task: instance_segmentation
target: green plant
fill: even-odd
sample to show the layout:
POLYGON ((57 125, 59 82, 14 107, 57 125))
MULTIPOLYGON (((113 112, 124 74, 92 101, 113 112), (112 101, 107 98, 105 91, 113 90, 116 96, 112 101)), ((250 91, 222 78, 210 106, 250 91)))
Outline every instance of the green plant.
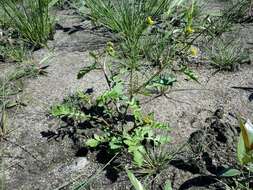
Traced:
MULTIPOLYGON (((143 41, 154 39, 156 36, 149 32, 148 29, 152 27, 156 22, 161 21, 161 16, 167 14, 167 15, 179 5, 184 1, 182 0, 161 0, 157 1, 153 0, 143 0, 139 1, 135 0, 117 1, 106 1, 98 0, 94 1, 88 0, 86 4, 90 11, 90 17, 97 23, 101 24, 113 32, 115 32, 114 38, 120 41, 120 49, 123 51, 122 56, 128 58, 127 64, 132 70, 138 68, 137 61, 142 57, 143 51, 143 47, 142 45, 143 41)), ((169 35, 165 35, 157 47, 162 46, 163 51, 165 46, 161 44, 166 42, 169 35)), ((155 45, 151 44, 150 48, 155 45)))
MULTIPOLYGON (((78 126, 85 124, 91 126, 86 131, 85 129, 81 132, 85 142, 85 146, 94 149, 98 149, 105 148, 109 154, 115 155, 116 154, 126 157, 131 158, 131 164, 140 174, 148 176, 154 176, 165 168, 168 163, 172 158, 173 154, 158 148, 170 142, 170 137, 167 135, 170 129, 168 125, 156 121, 153 113, 143 113, 139 102, 136 96, 131 96, 128 90, 128 84, 123 80, 128 72, 127 68, 121 67, 118 72, 112 71, 114 65, 107 62, 107 56, 115 56, 116 52, 111 49, 113 45, 109 44, 105 51, 107 55, 105 59, 100 54, 90 53, 94 59, 94 63, 80 70, 77 77, 82 78, 89 72, 93 70, 101 70, 109 88, 99 96, 95 98, 92 94, 79 91, 73 95, 67 98, 60 104, 53 106, 50 112, 54 117, 58 117, 63 119, 73 126, 79 131, 78 126), (91 136, 90 130, 97 130, 91 136)), ((157 75, 144 86, 146 89, 151 88, 156 88, 161 93, 165 91, 169 87, 177 80, 172 76, 166 75, 157 75)))
POLYGON ((118 32, 123 39, 131 39, 135 40, 140 38, 140 35, 142 35, 145 28, 149 25, 147 18, 151 19, 155 18, 159 16, 167 11, 169 11, 182 2, 182 0, 157 0, 159 1, 151 0, 143 0, 139 1, 135 0, 117 1, 107 1, 97 0, 93 1, 89 0, 85 2, 91 11, 91 18, 97 21, 113 31, 118 32))
POLYGON ((168 152, 165 147, 161 147, 160 145, 151 147, 145 149, 142 154, 143 154, 144 161, 142 166, 138 169, 135 170, 139 173, 137 174, 153 176, 160 173, 168 164, 168 162, 172 159, 173 155, 173 154, 168 152))
POLYGON ((151 141, 155 144, 163 144, 169 142, 170 140, 169 136, 155 134, 155 130, 169 131, 169 127, 166 125, 155 121, 153 114, 143 115, 137 101, 135 99, 129 100, 123 93, 123 87, 122 82, 118 81, 113 87, 94 100, 92 100, 92 97, 81 92, 79 92, 75 95, 75 99, 78 99, 78 105, 72 103, 74 102, 68 100, 61 104, 52 107, 51 114, 56 117, 72 119, 76 122, 79 123, 87 122, 96 123, 94 127, 99 131, 98 134, 95 134, 90 138, 86 140, 85 145, 92 148, 97 148, 101 146, 106 146, 109 153, 128 152, 133 158, 134 163, 137 165, 142 165, 144 160, 142 153, 146 150, 143 145, 143 141, 151 141), (82 110, 86 103, 93 112, 89 111, 87 106, 85 114, 82 110), (132 115, 132 119, 129 122, 126 118, 126 114, 132 115))
MULTIPOLYGON (((19 36, 16 30, 7 25, 2 25, 2 27, 0 22, 1 31, 0 38, 0 57, 1 61, 6 62, 4 61, 15 62, 21 62, 28 58, 29 53, 28 51, 27 44, 26 44, 21 40, 18 39, 19 36)), ((9 23, 11 22, 9 21, 5 18, 7 16, 1 16, 1 12, 0 14, 1 18, 4 17, 4 20, 9 23)))
MULTIPOLYGON (((5 110, 14 106, 18 104, 17 103, 16 101, 13 101, 9 98, 19 93, 22 89, 22 84, 18 82, 16 83, 14 83, 10 81, 6 78, 1 78, 0 81, 0 107, 2 110, 3 122, 4 120, 5 110)), ((4 127, 4 126, 5 125, 1 126, 4 127)))
POLYGON ((231 31, 235 23, 241 23, 246 22, 251 20, 250 16, 247 16, 250 8, 251 0, 230 0, 232 1, 227 1, 227 3, 223 9, 217 13, 218 12, 208 12, 208 13, 205 20, 204 18, 203 26, 201 27, 206 28, 205 33, 209 36, 209 40, 213 39, 213 38, 221 36, 223 33, 231 31))
POLYGON ((238 41, 232 41, 234 40, 228 41, 223 40, 225 39, 217 39, 210 43, 210 47, 209 45, 205 50, 206 50, 207 57, 213 67, 219 70, 222 70, 233 71, 239 68, 239 65, 247 58, 247 54, 238 41))
POLYGON ((13 0, 0 0, 1 8, 4 12, 8 19, 11 21, 10 25, 17 30, 23 39, 30 44, 36 48, 40 47, 46 44, 47 40, 52 38, 53 32, 53 20, 49 13, 49 9, 51 5, 52 0, 33 0, 35 1, 23 0, 19 1, 13 0))
POLYGON ((8 18, 6 14, 2 8, 0 8, 0 25, 1 29, 7 29, 8 28, 10 24, 10 20, 8 18))
POLYGON ((249 14, 250 10, 250 9, 252 2, 251 0, 232 0, 228 1, 228 6, 222 11, 225 12, 229 9, 232 8, 232 10, 226 15, 228 20, 229 21, 233 23, 242 23, 248 20, 250 16, 249 14))
MULTIPOLYGON (((128 91, 131 97, 132 95, 145 92, 145 88, 153 83, 158 77, 164 77, 165 73, 169 73, 168 70, 172 69, 172 62, 176 60, 179 62, 184 59, 185 56, 188 56, 188 48, 190 48, 194 40, 187 42, 188 39, 191 39, 191 34, 185 35, 185 28, 189 27, 192 24, 195 13, 195 4, 194 0, 190 6, 191 8, 185 10, 188 14, 186 23, 178 28, 173 26, 173 18, 170 14, 174 12, 175 8, 184 3, 184 1, 161 0, 161 1, 146 0, 140 1, 132 1, 110 1, 106 2, 94 1, 91 2, 87 1, 87 5, 90 10, 90 17, 95 21, 103 25, 116 33, 115 35, 119 42, 114 46, 109 47, 113 52, 113 57, 121 59, 118 67, 125 68, 129 74, 129 89, 128 91), (169 22, 165 26, 162 24, 169 22), (140 77, 144 80, 139 80, 140 77), (149 6, 150 4, 155 6, 149 6), (144 82, 141 84, 138 82, 144 82)), ((164 83, 163 86, 171 86, 175 80, 173 76, 169 83, 164 83)), ((165 78, 169 78, 173 75, 169 74, 171 76, 166 76, 165 78)), ((110 64, 107 65, 110 71, 110 64)))

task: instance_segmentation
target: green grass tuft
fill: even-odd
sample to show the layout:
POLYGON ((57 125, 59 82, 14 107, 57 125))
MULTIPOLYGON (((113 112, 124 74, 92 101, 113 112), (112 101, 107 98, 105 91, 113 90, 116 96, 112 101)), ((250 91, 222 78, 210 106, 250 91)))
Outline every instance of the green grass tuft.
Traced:
POLYGON ((13 0, 0 0, 1 7, 6 17, 10 22, 10 26, 17 30, 23 39, 34 47, 37 48, 41 47, 46 44, 48 39, 52 38, 53 28, 53 18, 49 15, 50 2, 53 0, 32 0, 34 1, 26 0, 19 0, 21 1, 13 0))

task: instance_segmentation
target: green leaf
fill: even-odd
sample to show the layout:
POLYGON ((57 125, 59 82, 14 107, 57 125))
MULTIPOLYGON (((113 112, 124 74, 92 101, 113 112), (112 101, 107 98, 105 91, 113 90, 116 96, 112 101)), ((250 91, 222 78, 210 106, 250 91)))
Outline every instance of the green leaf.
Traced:
POLYGON ((103 105, 108 103, 113 100, 117 100, 125 98, 124 97, 123 90, 124 88, 122 82, 117 82, 113 87, 111 90, 105 91, 102 95, 97 98, 97 101, 99 106, 103 106, 103 105))
POLYGON ((77 76, 77 79, 81 79, 83 77, 91 71, 96 69, 96 64, 93 64, 93 65, 86 67, 82 68, 79 72, 77 76))
POLYGON ((240 134, 237 146, 237 156, 240 163, 243 164, 243 160, 244 156, 246 153, 246 151, 243 138, 242 134, 240 134))
POLYGON ((248 167, 248 170, 253 173, 253 163, 250 163, 248 167))
POLYGON ((132 100, 128 102, 129 105, 136 121, 139 122, 141 122, 143 117, 142 114, 141 109, 139 105, 138 101, 133 98, 132 100))
POLYGON ((76 93, 78 97, 79 98, 80 98, 83 103, 87 103, 91 104, 91 97, 84 92, 82 91, 77 91, 77 93, 76 93))
POLYGON ((141 184, 141 183, 135 176, 132 172, 127 169, 126 170, 128 177, 135 189, 136 190, 145 190, 144 186, 141 184))
POLYGON ((178 81, 177 80, 174 76, 170 75, 160 75, 160 76, 156 78, 152 81, 150 82, 153 83, 153 86, 159 85, 164 86, 173 86, 174 83, 178 81))
POLYGON ((239 137, 239 140, 237 146, 237 156, 240 163, 240 164, 244 165, 248 163, 252 162, 253 158, 252 160, 252 155, 249 154, 251 153, 248 153, 245 147, 244 139, 242 133, 241 133, 239 137))
POLYGON ((7 101, 6 106, 5 104, 6 109, 9 109, 15 107, 19 104, 17 101, 7 101))
POLYGON ((225 177, 232 177, 240 175, 241 173, 239 170, 235 169, 227 169, 223 172, 222 173, 220 176, 225 177))
POLYGON ((86 146, 94 148, 98 146, 100 143, 101 142, 95 139, 91 138, 92 139, 88 139, 85 143, 86 146))
POLYGON ((65 104, 58 104, 60 105, 56 105, 52 107, 50 113, 53 115, 51 116, 57 117, 61 117, 68 116, 72 111, 72 109, 70 108, 71 107, 65 104))
POLYGON ((122 140, 118 138, 114 137, 113 136, 109 143, 110 148, 113 150, 119 149, 122 148, 122 140))
POLYGON ((130 139, 122 141, 127 145, 127 146, 132 147, 139 143, 139 141, 133 141, 135 140, 131 139, 131 136, 130 139))
POLYGON ((196 73, 193 73, 195 72, 186 66, 182 66, 181 70, 185 75, 189 77, 189 79, 193 80, 197 82, 199 82, 198 79, 198 75, 197 77, 196 73))
POLYGON ((155 139, 154 139, 156 143, 156 144, 160 144, 161 145, 166 144, 170 142, 171 142, 171 137, 169 136, 161 135, 157 135, 155 139))
POLYGON ((89 119, 89 115, 84 115, 86 114, 79 110, 78 110, 74 107, 68 104, 60 104, 52 107, 50 113, 55 117, 61 117, 59 118, 67 117, 75 120, 84 122, 85 120, 89 119))
POLYGON ((164 190, 173 190, 172 187, 172 185, 170 180, 166 180, 164 188, 164 190))
POLYGON ((157 122, 155 122, 152 127, 155 128, 159 129, 170 130, 169 126, 165 124, 157 122))
POLYGON ((135 165, 136 163, 138 167, 139 165, 139 167, 143 165, 144 160, 143 155, 140 151, 141 150, 136 149, 138 150, 133 151, 133 159, 135 163, 135 165))

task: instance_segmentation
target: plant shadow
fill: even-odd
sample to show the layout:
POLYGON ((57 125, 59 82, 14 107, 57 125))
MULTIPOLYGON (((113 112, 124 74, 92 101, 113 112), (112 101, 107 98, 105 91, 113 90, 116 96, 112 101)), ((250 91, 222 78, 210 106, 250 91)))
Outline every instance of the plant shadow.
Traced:
POLYGON ((210 189, 210 185, 213 185, 217 187, 213 187, 217 190, 225 190, 225 188, 221 187, 222 186, 216 184, 217 182, 217 181, 216 177, 212 176, 198 176, 193 178, 192 178, 184 182, 179 188, 179 190, 183 190, 192 189, 193 187, 197 188, 198 187, 202 187, 202 188, 204 187, 208 189, 210 189), (217 185, 214 185, 215 184, 217 185))
MULTIPOLYGON (((105 172, 105 175, 112 183, 117 181, 119 177, 120 172, 122 168, 119 169, 120 164, 117 160, 117 158, 114 158, 115 154, 108 152, 107 148, 107 144, 103 144, 99 147, 95 148, 88 148, 84 146, 84 140, 91 136, 97 132, 97 126, 103 125, 103 122, 96 120, 91 119, 86 121, 77 123, 72 119, 66 117, 62 117, 61 120, 64 124, 55 130, 51 130, 43 131, 40 133, 42 137, 47 139, 49 141, 53 140, 58 142, 64 140, 66 137, 72 141, 74 149, 76 149, 75 157, 85 157, 90 153, 95 155, 95 161, 101 164, 108 165, 104 168, 105 172)), ((92 105, 93 106, 81 106, 81 111, 87 115, 93 116, 97 118, 100 118, 107 123, 111 125, 117 125, 121 118, 119 117, 109 117, 105 113, 103 107, 96 106, 92 105)), ((88 95, 92 95, 94 91, 91 87, 87 89, 83 92, 88 95)), ((127 115, 125 119, 129 121, 133 120, 133 116, 127 115)), ((70 101, 76 102, 75 97, 70 95, 70 101)))

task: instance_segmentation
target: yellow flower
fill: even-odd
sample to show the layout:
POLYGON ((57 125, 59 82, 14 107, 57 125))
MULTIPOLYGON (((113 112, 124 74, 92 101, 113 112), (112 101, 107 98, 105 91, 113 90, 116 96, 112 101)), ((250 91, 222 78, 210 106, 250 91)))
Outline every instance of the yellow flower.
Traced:
POLYGON ((108 47, 113 47, 115 45, 113 43, 109 41, 107 44, 108 47))
POLYGON ((108 47, 108 49, 106 49, 110 52, 113 52, 114 50, 114 48, 112 47, 108 47))
POLYGON ((143 122, 146 124, 152 124, 153 122, 152 118, 148 115, 143 117, 143 122))
POLYGON ((108 54, 112 56, 115 56, 115 51, 113 47, 108 47, 107 50, 108 54))
POLYGON ((112 42, 108 42, 107 45, 106 50, 109 55, 114 56, 115 56, 115 52, 114 45, 112 42))
POLYGON ((153 22, 152 17, 149 16, 147 19, 147 24, 151 26, 154 25, 154 20, 153 22))
POLYGON ((198 56, 199 52, 198 48, 193 46, 191 46, 190 51, 191 56, 196 57, 198 56))
POLYGON ((193 30, 191 26, 188 26, 185 31, 186 31, 187 34, 191 34, 195 32, 194 28, 193 30))

